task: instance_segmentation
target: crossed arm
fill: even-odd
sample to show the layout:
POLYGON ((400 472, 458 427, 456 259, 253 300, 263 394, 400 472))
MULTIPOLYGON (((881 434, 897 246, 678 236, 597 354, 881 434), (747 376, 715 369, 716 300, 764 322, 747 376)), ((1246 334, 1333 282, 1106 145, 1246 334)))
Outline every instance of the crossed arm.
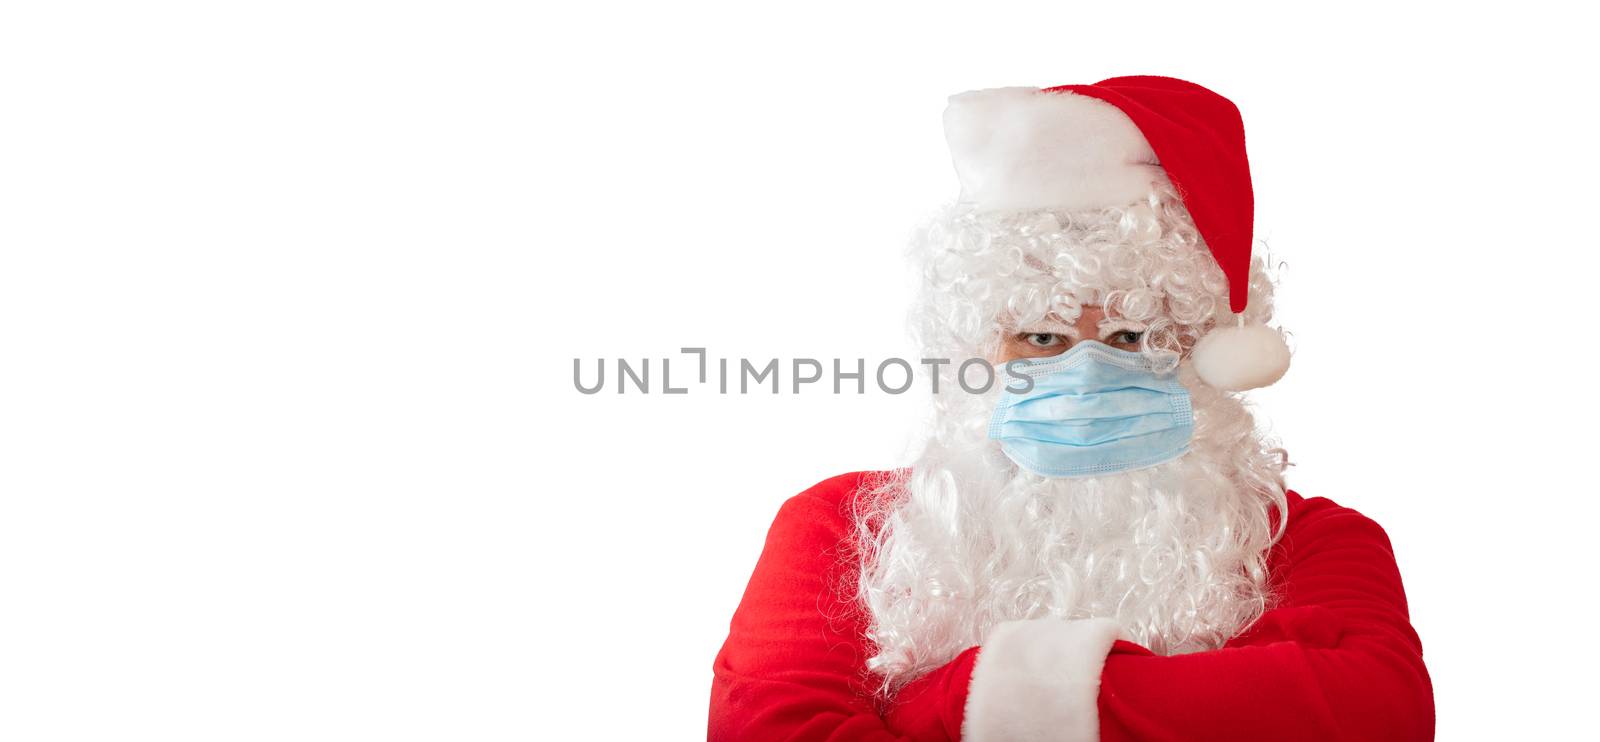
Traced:
POLYGON ((1045 619, 1002 624, 985 640, 904 688, 886 708, 874 702, 865 686, 860 619, 839 587, 851 525, 841 506, 858 484, 859 474, 831 479, 785 502, 768 535, 767 543, 714 666, 709 740, 1105 740, 1431 740, 1434 720, 1431 688, 1389 543, 1381 528, 1360 514, 1325 500, 1291 496, 1287 530, 1271 559, 1280 602, 1247 631, 1216 651, 1161 657, 1117 637, 1110 621, 1045 619))

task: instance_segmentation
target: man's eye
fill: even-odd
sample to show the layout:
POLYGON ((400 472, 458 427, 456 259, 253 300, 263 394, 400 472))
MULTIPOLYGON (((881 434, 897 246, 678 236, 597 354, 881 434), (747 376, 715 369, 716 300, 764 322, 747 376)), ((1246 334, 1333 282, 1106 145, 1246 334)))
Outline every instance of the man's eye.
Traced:
POLYGON ((1133 345, 1140 342, 1143 333, 1136 331, 1121 331, 1113 335, 1111 339, 1114 343, 1133 345))
POLYGON ((1031 345, 1038 347, 1054 347, 1062 344, 1063 338, 1057 334, 1049 333, 1026 333, 1023 338, 1031 345))

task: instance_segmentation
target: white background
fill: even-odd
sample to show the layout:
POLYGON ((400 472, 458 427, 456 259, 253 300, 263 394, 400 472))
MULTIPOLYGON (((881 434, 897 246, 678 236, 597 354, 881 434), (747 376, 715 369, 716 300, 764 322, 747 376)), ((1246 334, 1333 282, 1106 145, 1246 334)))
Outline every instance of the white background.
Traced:
POLYGON ((945 95, 971 88, 1087 82, 1121 74, 1192 78, 1234 99, 1245 114, 1258 199, 1258 233, 1284 265, 1280 319, 1298 346, 1290 376, 1255 398, 1296 461, 1291 486, 1367 512, 1392 535, 1435 683, 1441 739, 1571 738, 1592 726, 1595 517, 1595 255, 1592 25, 1534 2, 1487 13, 1386 3, 1201 10, 1199 3, 723 7, 383 2, 7 3, 0 27, 0 739, 695 739, 703 736, 712 660, 779 502, 829 474, 903 464, 920 398, 808 393, 757 396, 577 394, 572 359, 659 358, 702 345, 715 357, 880 359, 905 354, 903 247, 911 226, 955 192, 938 125, 945 95))

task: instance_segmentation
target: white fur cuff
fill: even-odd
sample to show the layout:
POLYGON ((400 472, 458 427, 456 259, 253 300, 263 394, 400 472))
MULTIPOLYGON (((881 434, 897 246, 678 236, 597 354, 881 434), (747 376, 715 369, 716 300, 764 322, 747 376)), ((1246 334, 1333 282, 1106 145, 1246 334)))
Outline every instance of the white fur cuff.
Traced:
POLYGON ((966 701, 962 739, 974 742, 1032 742, 1036 741, 1093 742, 1099 740, 1098 701, 1101 668, 1120 630, 1114 620, 1102 618, 1067 621, 1055 618, 1006 622, 993 629, 978 655, 966 701))

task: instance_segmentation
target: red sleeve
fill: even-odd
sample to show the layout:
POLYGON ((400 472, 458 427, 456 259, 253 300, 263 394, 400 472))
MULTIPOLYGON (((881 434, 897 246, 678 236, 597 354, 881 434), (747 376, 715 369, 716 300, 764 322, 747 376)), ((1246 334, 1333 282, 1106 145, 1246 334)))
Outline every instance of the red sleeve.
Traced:
POLYGON ((1389 540, 1376 522, 1322 498, 1303 500, 1291 493, 1287 530, 1271 559, 1280 602, 1255 625, 1220 650, 1169 657, 1156 656, 1132 644, 1117 642, 1103 667, 1099 707, 1102 742, 1172 740, 1431 740, 1435 729, 1431 682, 1424 666, 1419 638, 1409 623, 1406 601, 1389 540))
POLYGON ((730 633, 714 663, 708 738, 714 742, 756 740, 957 740, 967 687, 977 649, 970 650, 902 690, 889 710, 883 712, 873 700, 864 666, 863 617, 855 607, 853 529, 847 507, 864 475, 854 474, 832 478, 785 502, 772 525, 762 554, 730 626, 730 633))

